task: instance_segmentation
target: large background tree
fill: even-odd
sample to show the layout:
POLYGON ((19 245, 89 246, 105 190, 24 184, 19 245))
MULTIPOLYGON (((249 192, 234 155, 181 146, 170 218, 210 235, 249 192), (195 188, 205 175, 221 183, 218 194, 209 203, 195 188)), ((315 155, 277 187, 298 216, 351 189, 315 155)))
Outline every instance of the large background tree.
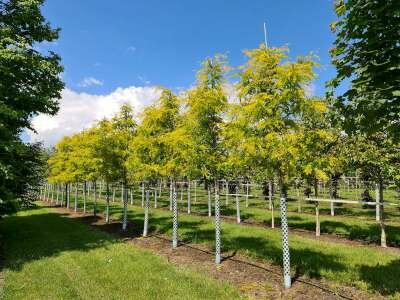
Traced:
POLYGON ((328 84, 339 91, 339 87, 350 82, 349 88, 332 100, 346 131, 350 133, 364 132, 365 133, 386 132, 398 139, 400 135, 400 51, 399 43, 400 37, 400 0, 336 0, 335 5, 335 11, 340 19, 331 26, 336 36, 334 47, 331 51, 332 61, 337 70, 337 76, 328 84))
POLYGON ((20 140, 20 133, 26 128, 32 129, 31 122, 32 117, 39 113, 55 114, 58 109, 58 101, 63 84, 59 76, 63 69, 61 65, 59 56, 53 53, 44 54, 39 52, 34 48, 37 43, 54 41, 58 38, 59 30, 51 28, 42 15, 40 10, 43 0, 8 0, 0 2, 0 141, 0 215, 11 208, 15 208, 17 203, 23 201, 31 190, 25 187, 37 185, 39 167, 42 163, 37 146, 27 145, 20 140), (20 171, 24 169, 31 174, 28 176, 21 176, 20 171), (15 185, 18 179, 18 187, 15 185))

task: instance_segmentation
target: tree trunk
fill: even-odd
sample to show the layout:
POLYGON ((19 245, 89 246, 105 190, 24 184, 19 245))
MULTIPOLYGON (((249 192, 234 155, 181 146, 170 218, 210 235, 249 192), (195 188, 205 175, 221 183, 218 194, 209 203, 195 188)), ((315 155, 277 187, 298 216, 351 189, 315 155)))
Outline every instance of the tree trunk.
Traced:
MULTIPOLYGON (((319 201, 315 200, 315 204, 316 218, 316 236, 320 236, 320 226, 319 209, 319 201)), ((314 194, 316 199, 318 199, 318 183, 316 178, 314 181, 314 194)))
POLYGON ((97 215, 97 202, 96 187, 96 183, 94 180, 93 185, 93 216, 96 217, 97 215))
POLYGON ((86 196, 87 198, 86 190, 87 188, 86 181, 84 181, 83 190, 83 213, 86 214, 86 196))
POLYGON ((383 184, 384 183, 380 182, 378 184, 378 195, 377 202, 379 202, 380 206, 381 206, 379 210, 379 222, 381 230, 381 246, 383 247, 387 247, 386 234, 384 221, 384 217, 383 192, 383 184))
POLYGON ((106 182, 106 223, 108 224, 110 220, 109 219, 109 206, 110 202, 109 191, 109 184, 110 183, 106 182))

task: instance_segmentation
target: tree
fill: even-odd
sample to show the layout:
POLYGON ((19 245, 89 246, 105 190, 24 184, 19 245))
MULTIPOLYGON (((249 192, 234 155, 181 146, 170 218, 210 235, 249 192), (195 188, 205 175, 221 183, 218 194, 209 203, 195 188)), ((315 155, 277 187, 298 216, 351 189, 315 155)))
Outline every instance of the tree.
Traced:
POLYGON ((150 106, 144 109, 141 123, 137 129, 137 134, 131 143, 131 149, 128 162, 132 177, 141 180, 150 180, 153 184, 160 178, 170 176, 167 166, 169 159, 170 152, 164 140, 165 136, 173 131, 177 127, 179 120, 179 105, 177 97, 168 89, 163 89, 157 102, 150 106))
POLYGON ((227 105, 227 98, 223 90, 224 76, 228 69, 225 57, 218 55, 213 58, 206 59, 202 64, 202 68, 198 71, 196 87, 188 92, 185 103, 187 107, 186 112, 183 118, 185 121, 184 127, 187 133, 190 137, 195 148, 195 156, 190 167, 197 174, 209 181, 213 181, 217 179, 221 171, 220 167, 223 156, 223 150, 221 142, 222 138, 223 115, 226 111, 227 105))
POLYGON ((278 178, 281 196, 280 204, 282 225, 285 287, 290 287, 290 268, 288 258, 289 252, 286 211, 286 193, 289 179, 296 174, 301 154, 301 124, 303 117, 310 105, 304 88, 311 82, 314 77, 313 68, 315 64, 311 57, 300 57, 294 62, 286 61, 286 48, 266 48, 265 44, 259 47, 252 50, 244 51, 249 61, 241 68, 238 90, 241 102, 240 114, 236 122, 244 132, 245 139, 243 143, 248 149, 252 149, 251 154, 251 165, 260 178, 270 180, 274 177, 278 178))
MULTIPOLYGON (((18 200, 26 190, 13 189, 9 183, 22 174, 18 171, 29 165, 39 163, 38 157, 27 155, 23 156, 25 161, 21 161, 21 154, 31 149, 33 153, 39 154, 34 145, 26 145, 21 142, 19 135, 24 128, 31 128, 31 118, 38 113, 55 114, 58 109, 58 101, 63 84, 59 76, 63 69, 60 63, 60 58, 55 53, 43 54, 33 48, 36 44, 45 41, 51 42, 58 38, 59 29, 52 29, 41 14, 40 7, 44 0, 8 0, 0 2, 0 141, 0 177, 2 178, 0 190, 0 202, 4 204, 9 201, 18 200)), ((18 179, 28 179, 23 176, 18 179)), ((21 182, 22 186, 27 186, 21 182)))
POLYGON ((113 136, 115 148, 114 147, 115 162, 114 169, 115 167, 119 175, 118 177, 122 184, 122 189, 124 206, 123 213, 123 222, 122 229, 126 231, 127 225, 127 198, 128 170, 127 168, 128 164, 129 153, 130 151, 129 146, 136 133, 137 124, 135 120, 133 115, 133 111, 132 107, 128 104, 123 104, 121 107, 119 112, 112 118, 111 123, 113 132, 113 136))
POLYGON ((336 0, 335 5, 335 10, 339 19, 330 26, 336 35, 334 47, 331 51, 332 61, 337 70, 337 75, 329 83, 331 89, 330 95, 333 104, 338 113, 337 120, 341 122, 348 133, 365 133, 370 134, 382 132, 391 135, 396 139, 400 139, 400 71, 399 67, 400 63, 399 31, 400 23, 400 2, 396 0, 380 0, 376 1, 358 0, 336 0), (333 89, 338 89, 340 85, 351 81, 344 93, 335 98, 333 94, 333 89))

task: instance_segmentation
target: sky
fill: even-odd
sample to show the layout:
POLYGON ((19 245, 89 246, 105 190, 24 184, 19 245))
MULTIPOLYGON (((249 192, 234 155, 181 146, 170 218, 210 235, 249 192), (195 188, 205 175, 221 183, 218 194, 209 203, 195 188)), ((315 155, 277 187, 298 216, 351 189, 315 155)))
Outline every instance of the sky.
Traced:
POLYGON ((177 92, 190 88, 194 83, 196 71, 202 60, 218 53, 226 54, 232 67, 237 67, 245 62, 243 50, 258 47, 264 40, 263 25, 266 21, 268 46, 288 46, 290 50, 289 54, 291 58, 312 53, 316 54, 319 58, 320 67, 316 70, 318 77, 309 89, 312 94, 323 95, 326 81, 334 77, 335 71, 330 63, 329 50, 332 46, 334 37, 329 28, 329 24, 336 19, 333 10, 333 0, 230 0, 185 0, 117 0, 113 1, 97 0, 47 0, 42 9, 43 14, 53 27, 61 27, 60 39, 55 42, 36 45, 37 49, 43 52, 50 50, 60 54, 65 70, 62 77, 66 85, 60 101, 60 113, 54 117, 39 115, 32 120, 38 134, 30 132, 25 133, 24 138, 31 141, 42 140, 47 145, 52 145, 64 135, 73 133, 91 125, 94 121, 114 114, 122 103, 129 102, 137 112, 155 100, 159 94, 155 86, 165 86, 177 92))

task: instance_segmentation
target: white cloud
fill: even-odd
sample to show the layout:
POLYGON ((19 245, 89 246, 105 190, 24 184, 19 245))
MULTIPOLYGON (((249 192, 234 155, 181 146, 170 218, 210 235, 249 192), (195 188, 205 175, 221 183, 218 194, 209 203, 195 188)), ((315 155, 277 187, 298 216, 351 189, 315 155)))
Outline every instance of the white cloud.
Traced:
POLYGON ((154 87, 133 87, 119 88, 107 95, 97 95, 85 93, 79 93, 67 88, 62 93, 62 97, 60 100, 60 110, 56 116, 50 116, 41 114, 33 118, 33 126, 37 132, 37 134, 31 131, 26 131, 31 142, 36 141, 43 141, 46 146, 53 145, 64 136, 72 134, 89 127, 97 120, 104 118, 110 118, 117 112, 123 103, 129 103, 133 107, 135 112, 138 113, 146 106, 155 101, 160 96, 160 91, 154 87))
POLYGON ((78 85, 78 86, 83 87, 97 86, 101 86, 105 83, 104 82, 93 77, 85 77, 78 85))
POLYGON ((132 53, 136 52, 136 47, 134 46, 129 46, 127 49, 128 52, 132 52, 132 53))
POLYGON ((307 97, 311 97, 315 96, 316 88, 315 84, 313 83, 311 83, 304 86, 305 93, 307 97))

